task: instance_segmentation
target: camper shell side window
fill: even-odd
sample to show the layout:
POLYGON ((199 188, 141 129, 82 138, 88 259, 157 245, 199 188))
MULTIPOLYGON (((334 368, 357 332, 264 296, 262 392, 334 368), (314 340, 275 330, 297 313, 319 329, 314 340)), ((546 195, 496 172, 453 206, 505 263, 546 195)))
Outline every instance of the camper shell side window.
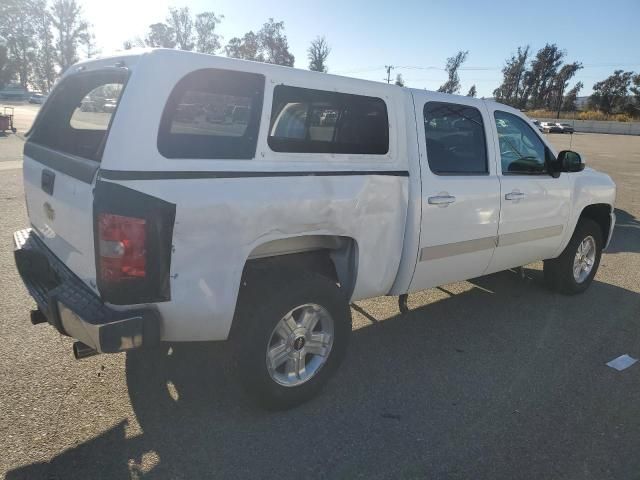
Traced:
POLYGON ((194 71, 182 78, 176 85, 170 95, 161 118, 157 144, 159 152, 168 159, 253 159, 255 154, 263 100, 265 77, 259 74, 211 68, 194 71))

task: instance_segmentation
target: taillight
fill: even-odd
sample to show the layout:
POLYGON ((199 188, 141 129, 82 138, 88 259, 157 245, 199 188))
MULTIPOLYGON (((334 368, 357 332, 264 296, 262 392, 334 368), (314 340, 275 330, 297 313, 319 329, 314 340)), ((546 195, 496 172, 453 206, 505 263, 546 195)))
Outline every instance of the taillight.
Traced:
POLYGON ((117 283, 131 279, 144 279, 146 275, 146 260, 147 244, 146 223, 145 219, 104 213, 100 213, 98 217, 98 255, 100 280, 109 284, 117 283))

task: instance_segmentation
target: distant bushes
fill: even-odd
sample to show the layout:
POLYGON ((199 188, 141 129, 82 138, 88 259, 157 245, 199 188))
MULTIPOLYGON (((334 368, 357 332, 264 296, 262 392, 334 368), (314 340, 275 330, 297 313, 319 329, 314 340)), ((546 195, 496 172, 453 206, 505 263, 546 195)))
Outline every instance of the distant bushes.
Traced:
MULTIPOLYGON (((569 119, 597 121, 607 121, 630 122, 634 120, 630 115, 622 113, 620 114, 607 114, 603 112, 594 110, 589 110, 587 111, 572 112, 564 111, 560 112, 560 119, 569 119)), ((556 118, 558 112, 546 110, 530 110, 525 113, 532 118, 556 118)))

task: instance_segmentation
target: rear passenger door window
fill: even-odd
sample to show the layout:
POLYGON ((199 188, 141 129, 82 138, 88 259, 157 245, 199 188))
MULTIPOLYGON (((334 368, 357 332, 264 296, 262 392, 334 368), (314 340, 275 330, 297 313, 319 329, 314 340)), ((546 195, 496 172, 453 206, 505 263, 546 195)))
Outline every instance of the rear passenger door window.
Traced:
POLYGON ((255 155, 264 91, 264 76, 252 73, 215 69, 204 69, 190 73, 178 82, 171 94, 164 110, 158 136, 158 148, 161 154, 168 158, 237 159, 252 159, 255 155))
POLYGON ((428 163, 432 172, 437 175, 475 175, 488 174, 487 153, 485 131, 481 113, 478 109, 465 105, 441 102, 427 102, 424 107, 424 124, 428 163))
POLYGON ((499 142, 502 174, 531 175, 547 173, 546 159, 550 154, 542 141, 529 124, 517 116, 506 112, 496 110, 494 114, 499 142))
POLYGON ((389 149, 389 132, 387 111, 385 102, 380 98, 279 85, 274 88, 273 105, 268 140, 269 147, 275 152, 358 154, 385 155, 389 149))

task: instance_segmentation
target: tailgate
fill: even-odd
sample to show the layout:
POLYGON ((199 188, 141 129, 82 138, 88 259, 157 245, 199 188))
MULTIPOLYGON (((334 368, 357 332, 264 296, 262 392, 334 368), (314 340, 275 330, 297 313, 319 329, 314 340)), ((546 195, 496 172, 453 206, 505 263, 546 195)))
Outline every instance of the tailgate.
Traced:
POLYGON ((93 196, 94 183, 111 122, 127 78, 127 70, 120 68, 107 68, 94 71, 78 73, 65 77, 51 94, 38 117, 25 145, 23 171, 26 200, 30 222, 37 234, 51 251, 74 273, 94 290, 96 273, 94 247, 93 196))

